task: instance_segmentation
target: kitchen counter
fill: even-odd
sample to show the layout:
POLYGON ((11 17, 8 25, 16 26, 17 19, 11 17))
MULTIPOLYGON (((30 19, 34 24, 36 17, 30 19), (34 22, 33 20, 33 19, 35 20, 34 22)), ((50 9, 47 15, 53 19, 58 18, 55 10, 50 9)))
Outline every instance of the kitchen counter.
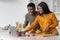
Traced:
MULTIPOLYGON (((60 35, 57 36, 45 37, 39 36, 31 37, 33 36, 29 37, 24 37, 26 36, 22 37, 14 36, 9 34, 9 30, 0 30, 0 40, 60 40, 60 35)), ((60 34, 60 29, 58 29, 59 33, 60 34)))

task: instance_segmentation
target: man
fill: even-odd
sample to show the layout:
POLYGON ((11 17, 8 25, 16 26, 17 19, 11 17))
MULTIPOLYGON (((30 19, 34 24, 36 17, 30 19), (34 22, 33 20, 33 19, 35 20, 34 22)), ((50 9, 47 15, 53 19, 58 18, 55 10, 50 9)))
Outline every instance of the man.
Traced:
MULTIPOLYGON (((23 25, 24 29, 28 24, 29 22, 31 24, 35 19, 38 14, 35 10, 35 4, 33 3, 29 3, 27 6, 28 12, 25 16, 25 21, 23 25)), ((38 24, 31 32, 31 33, 35 33, 35 31, 39 29, 39 28, 38 24), (37 26, 38 26, 38 27, 37 28, 37 26)))

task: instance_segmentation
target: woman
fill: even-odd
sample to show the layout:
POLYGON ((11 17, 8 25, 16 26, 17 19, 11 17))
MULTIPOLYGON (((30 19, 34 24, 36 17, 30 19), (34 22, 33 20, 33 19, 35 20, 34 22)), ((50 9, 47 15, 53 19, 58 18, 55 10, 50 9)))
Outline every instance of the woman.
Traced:
POLYGON ((57 35, 58 33, 57 28, 56 30, 56 25, 57 27, 58 23, 57 19, 53 12, 50 11, 47 4, 44 2, 42 2, 38 4, 38 7, 37 7, 40 14, 40 15, 37 16, 35 20, 30 26, 25 29, 24 33, 29 31, 32 30, 38 23, 40 26, 40 32, 41 30, 40 35, 44 36, 48 36, 57 35))

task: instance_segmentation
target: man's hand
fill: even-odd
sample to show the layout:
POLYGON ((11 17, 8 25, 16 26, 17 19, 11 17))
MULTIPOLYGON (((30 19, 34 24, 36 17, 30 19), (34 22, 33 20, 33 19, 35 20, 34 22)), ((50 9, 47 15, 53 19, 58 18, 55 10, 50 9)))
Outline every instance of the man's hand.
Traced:
POLYGON ((23 24, 23 28, 25 28, 25 24, 23 24))

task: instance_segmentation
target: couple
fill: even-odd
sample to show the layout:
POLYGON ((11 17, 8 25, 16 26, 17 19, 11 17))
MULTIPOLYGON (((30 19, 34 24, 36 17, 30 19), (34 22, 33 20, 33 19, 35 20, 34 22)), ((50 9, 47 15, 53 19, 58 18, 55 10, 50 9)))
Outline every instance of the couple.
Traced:
POLYGON ((31 30, 32 30, 31 33, 36 33, 37 29, 39 32, 37 34, 44 36, 51 36, 59 34, 58 33, 57 29, 56 28, 57 24, 58 26, 58 21, 54 13, 49 10, 48 5, 44 2, 42 2, 38 4, 37 8, 38 12, 36 11, 35 10, 35 4, 34 3, 30 3, 27 5, 28 11, 28 12, 25 17, 25 22, 23 26, 25 29, 22 33, 25 33, 31 30), (30 26, 29 27, 25 27, 27 26, 30 21, 30 26))

